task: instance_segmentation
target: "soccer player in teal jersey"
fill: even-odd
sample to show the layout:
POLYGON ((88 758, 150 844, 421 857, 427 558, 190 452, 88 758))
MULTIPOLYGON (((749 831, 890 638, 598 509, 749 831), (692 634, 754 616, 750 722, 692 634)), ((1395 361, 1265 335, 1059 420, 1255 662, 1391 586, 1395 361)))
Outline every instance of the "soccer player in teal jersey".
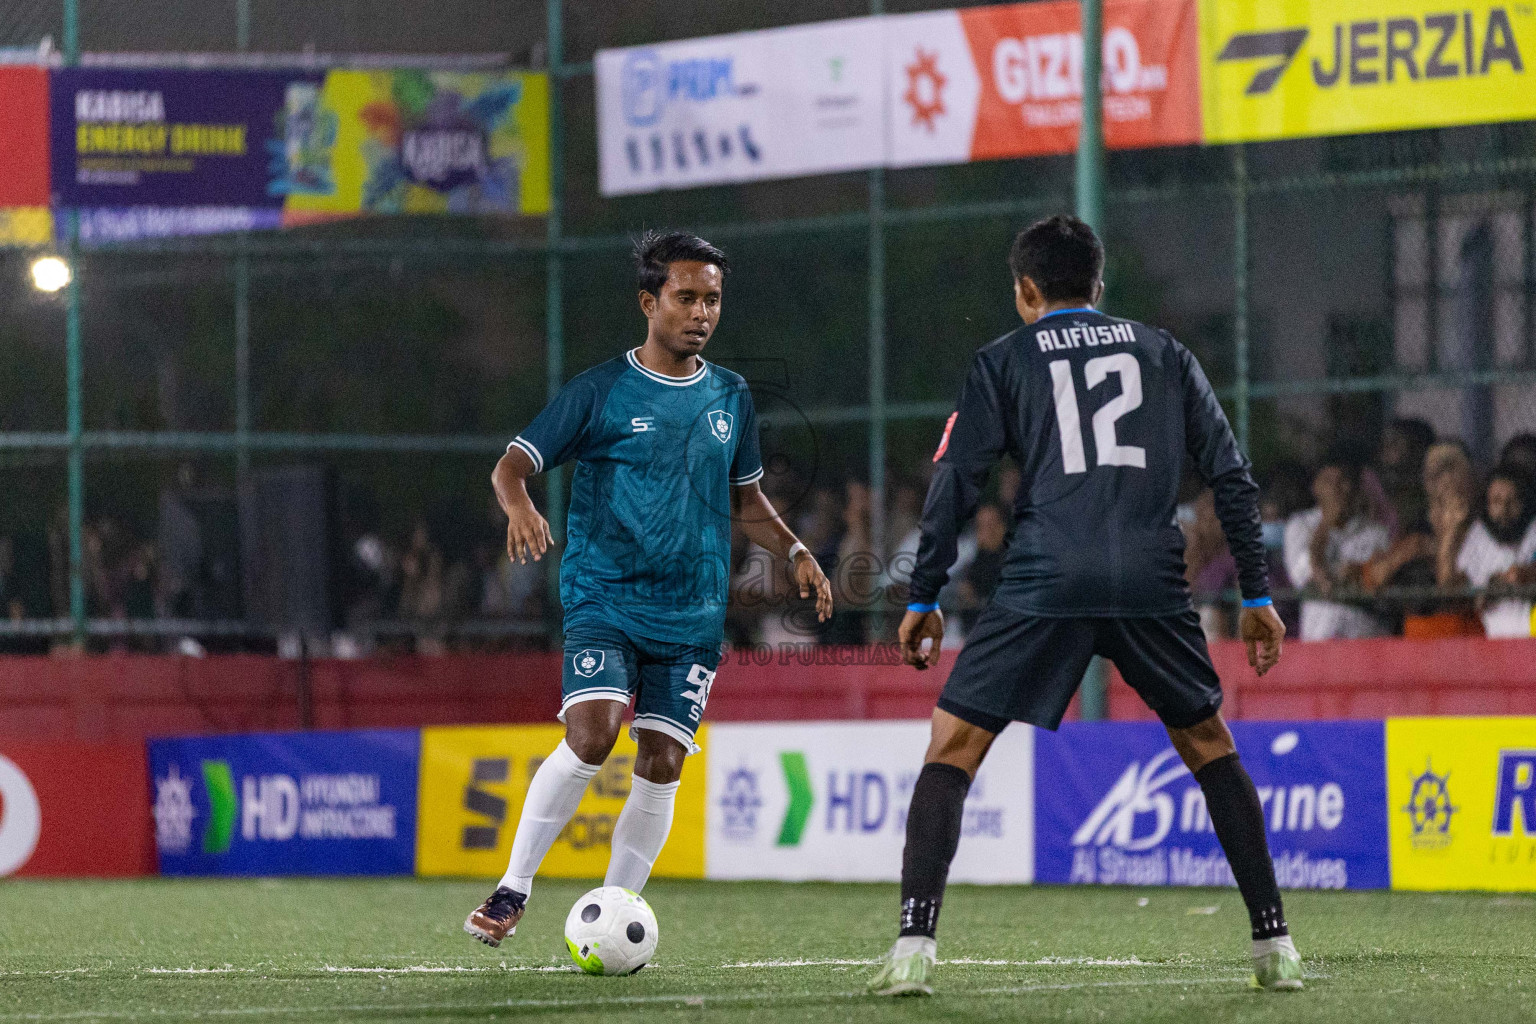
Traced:
POLYGON ((739 375, 707 362, 700 355, 719 321, 726 259, 721 250, 690 234, 648 233, 636 246, 640 306, 649 323, 645 343, 578 376, 513 440, 492 475, 495 492, 508 518, 509 557, 539 560, 553 543, 548 525, 528 498, 526 477, 575 459, 560 576, 565 638, 560 719, 567 734, 531 780, 506 873, 497 889, 465 922, 465 931, 493 947, 514 930, 525 909, 534 874, 616 742, 624 709, 635 700, 632 734, 638 745, 631 792, 615 826, 606 883, 639 892, 667 838, 684 757, 698 749, 693 742, 719 663, 728 591, 732 519, 755 544, 790 562, 801 598, 814 598, 822 622, 832 614, 831 587, 817 562, 781 520, 758 484, 763 474, 756 416, 748 386, 739 375))

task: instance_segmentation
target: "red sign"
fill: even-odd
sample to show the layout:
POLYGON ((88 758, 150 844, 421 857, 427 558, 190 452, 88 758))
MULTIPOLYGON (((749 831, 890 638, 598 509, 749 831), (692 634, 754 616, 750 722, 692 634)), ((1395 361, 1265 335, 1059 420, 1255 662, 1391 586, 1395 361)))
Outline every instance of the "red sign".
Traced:
MULTIPOLYGON (((1075 151, 1081 110, 1083 53, 1079 3, 1059 0, 962 9, 892 17, 887 22, 891 164, 901 166, 1058 154, 1075 151)), ((1201 138, 1197 13, 1195 0, 1106 0, 1103 13, 1103 110, 1106 144, 1114 149, 1196 144, 1201 138)))
POLYGON ((50 204, 49 94, 47 73, 43 68, 23 67, 0 67, 0 207, 46 207, 50 204))
POLYGON ((0 876, 135 876, 155 873, 155 863, 146 753, 142 744, 104 744, 7 742, 0 745, 0 876))

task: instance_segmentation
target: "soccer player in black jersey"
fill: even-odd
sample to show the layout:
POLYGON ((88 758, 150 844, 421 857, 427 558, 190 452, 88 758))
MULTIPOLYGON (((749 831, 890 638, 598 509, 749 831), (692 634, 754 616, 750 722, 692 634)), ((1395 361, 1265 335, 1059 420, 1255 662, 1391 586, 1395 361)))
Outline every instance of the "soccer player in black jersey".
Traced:
POLYGON ((950 863, 959 843, 966 793, 993 740, 1012 720, 1057 729, 1092 655, 1107 657, 1164 723, 1177 750, 1205 793, 1209 814, 1251 917, 1255 984, 1268 989, 1301 989, 1301 964, 1284 919, 1258 796, 1219 712, 1223 697, 1184 578, 1183 537, 1175 522, 1176 498, 1186 454, 1214 493, 1217 512, 1238 567, 1243 603, 1240 625, 1250 664, 1261 676, 1277 663, 1285 630, 1270 601, 1256 485, 1213 390, 1195 358, 1166 332, 1094 310, 1101 293, 1105 250, 1090 227, 1076 218, 1058 215, 1021 231, 1009 252, 1016 306, 1025 325, 979 349, 936 454, 908 607, 898 634, 906 662, 921 670, 937 664, 944 627, 936 599, 956 558, 958 533, 975 512, 988 471, 1007 452, 1022 471, 1013 531, 998 587, 970 633, 938 700, 925 762, 911 797, 903 864, 900 936, 869 988, 878 995, 927 994, 936 951, 936 926, 950 863))

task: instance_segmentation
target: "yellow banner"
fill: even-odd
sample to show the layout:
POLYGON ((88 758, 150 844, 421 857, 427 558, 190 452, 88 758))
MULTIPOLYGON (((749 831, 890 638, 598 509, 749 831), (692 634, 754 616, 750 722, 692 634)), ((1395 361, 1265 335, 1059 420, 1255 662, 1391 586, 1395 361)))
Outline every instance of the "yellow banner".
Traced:
POLYGON ((1536 18, 1531 3, 1469 0, 1451 5, 1432 0, 1201 0, 1200 37, 1204 137, 1207 144, 1394 130, 1536 118, 1536 18))
POLYGON ((1536 891, 1536 718, 1402 718, 1387 720, 1388 799, 1392 885, 1394 889, 1536 891))
POLYGON ((50 209, 46 207, 15 207, 11 208, 0 208, 0 246, 29 247, 47 246, 53 242, 53 221, 50 209))
MULTIPOLYGON (((563 736, 563 726, 555 725, 427 728, 422 730, 417 837, 417 871, 419 875, 494 877, 504 873, 527 789, 534 772, 563 736)), ((606 871, 611 850, 612 831, 630 789, 636 745, 625 732, 540 869, 540 874, 557 877, 601 878, 606 871)), ((655 866, 655 876, 701 879, 704 875, 705 753, 688 758, 683 772, 671 835, 655 866)), ((696 742, 707 749, 707 727, 701 727, 696 742)))

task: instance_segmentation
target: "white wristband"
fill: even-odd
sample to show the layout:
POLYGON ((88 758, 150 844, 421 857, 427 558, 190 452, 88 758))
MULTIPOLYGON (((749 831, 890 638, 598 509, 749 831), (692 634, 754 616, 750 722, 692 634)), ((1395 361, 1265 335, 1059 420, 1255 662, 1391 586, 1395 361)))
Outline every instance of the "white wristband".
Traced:
POLYGON ((809 549, 801 542, 797 541, 791 548, 786 557, 787 561, 793 563, 798 553, 803 552, 809 553, 809 549))

